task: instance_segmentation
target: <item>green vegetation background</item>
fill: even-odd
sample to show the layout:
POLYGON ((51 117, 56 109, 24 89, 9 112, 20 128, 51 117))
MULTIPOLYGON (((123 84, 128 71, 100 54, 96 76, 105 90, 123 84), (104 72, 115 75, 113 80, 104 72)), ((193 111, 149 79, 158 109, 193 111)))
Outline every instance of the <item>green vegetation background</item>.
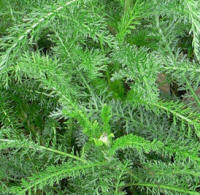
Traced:
POLYGON ((200 82, 200 4, 198 0, 59 0, 0 0, 0 194, 62 195, 69 194, 106 195, 173 194, 200 194, 200 159, 199 155, 200 147, 200 102, 199 98, 200 90, 199 86, 200 82))

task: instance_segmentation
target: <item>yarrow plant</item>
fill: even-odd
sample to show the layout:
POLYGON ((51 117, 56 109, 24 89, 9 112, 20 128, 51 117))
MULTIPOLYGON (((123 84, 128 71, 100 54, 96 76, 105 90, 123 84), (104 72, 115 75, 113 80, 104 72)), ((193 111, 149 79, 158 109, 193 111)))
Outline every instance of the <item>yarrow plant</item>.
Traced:
POLYGON ((52 0, 22 0, 12 1, 0 0, 0 154, 0 194, 5 195, 79 194, 113 195, 138 194, 188 194, 195 195, 200 194, 200 159, 199 155, 200 147, 200 103, 199 96, 200 70, 199 66, 200 58, 200 3, 196 0, 148 0, 52 0))

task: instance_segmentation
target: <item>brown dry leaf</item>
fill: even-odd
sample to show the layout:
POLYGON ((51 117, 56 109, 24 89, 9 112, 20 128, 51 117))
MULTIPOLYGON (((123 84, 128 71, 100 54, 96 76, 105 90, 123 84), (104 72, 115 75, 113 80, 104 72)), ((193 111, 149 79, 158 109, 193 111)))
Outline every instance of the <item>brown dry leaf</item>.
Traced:
POLYGON ((159 73, 157 79, 156 83, 158 84, 158 87, 160 91, 163 95, 170 95, 170 85, 167 81, 167 78, 165 74, 163 73, 159 73))
POLYGON ((43 194, 42 190, 37 190, 35 193, 35 195, 42 195, 43 194))
POLYGON ((200 87, 198 87, 198 88, 195 92, 198 97, 200 97, 200 87))
POLYGON ((112 35, 116 35, 117 33, 116 29, 115 28, 111 26, 107 26, 107 28, 110 32, 112 35))

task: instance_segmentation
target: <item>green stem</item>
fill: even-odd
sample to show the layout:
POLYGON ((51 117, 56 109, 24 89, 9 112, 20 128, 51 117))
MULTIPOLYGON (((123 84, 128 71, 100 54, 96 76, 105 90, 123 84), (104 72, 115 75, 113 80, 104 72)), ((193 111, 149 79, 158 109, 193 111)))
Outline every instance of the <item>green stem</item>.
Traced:
POLYGON ((78 157, 74 155, 69 154, 55 149, 49 148, 43 146, 39 146, 39 147, 41 150, 45 150, 56 153, 62 155, 66 157, 69 157, 82 162, 86 163, 88 162, 84 159, 78 157))
POLYGON ((160 184, 143 183, 142 183, 134 183, 132 184, 128 184, 123 187, 136 186, 140 186, 149 187, 161 189, 173 191, 185 193, 193 195, 200 195, 200 193, 199 192, 191 191, 187 189, 181 188, 175 186, 171 186, 160 184))
MULTIPOLYGON (((44 150, 59 154, 63 156, 71 158, 82 162, 87 163, 87 162, 86 160, 71 154, 67 153, 54 149, 45 147, 46 146, 37 146, 36 144, 36 147, 33 147, 31 143, 28 147, 31 148, 35 148, 39 150, 44 150)), ((16 142, 17 144, 17 140, 1 139, 0 140, 1 142, 14 143, 16 142)))
POLYGON ((126 15, 133 6, 133 0, 125 0, 124 9, 124 15, 125 13, 126 15))

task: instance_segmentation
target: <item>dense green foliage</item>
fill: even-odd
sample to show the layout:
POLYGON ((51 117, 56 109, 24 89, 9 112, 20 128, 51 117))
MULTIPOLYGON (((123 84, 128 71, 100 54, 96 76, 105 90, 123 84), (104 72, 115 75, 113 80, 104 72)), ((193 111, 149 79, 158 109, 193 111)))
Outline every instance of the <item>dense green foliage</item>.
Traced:
POLYGON ((34 195, 73 194, 88 195, 96 194, 100 195, 151 194, 190 194, 195 195, 200 193, 200 102, 198 94, 200 79, 200 5, 199 0, 65 0, 0 0, 0 194, 29 194, 34 195), (164 79, 159 80, 158 75, 162 75, 164 79))

